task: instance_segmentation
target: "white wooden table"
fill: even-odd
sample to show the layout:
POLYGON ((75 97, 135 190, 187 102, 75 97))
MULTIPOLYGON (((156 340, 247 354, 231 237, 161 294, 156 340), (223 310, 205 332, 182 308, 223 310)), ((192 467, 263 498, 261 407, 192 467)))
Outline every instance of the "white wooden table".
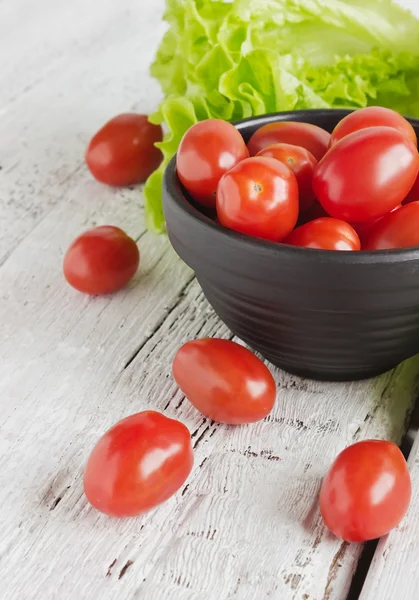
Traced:
MULTIPOLYGON (((170 375, 172 357, 181 343, 196 336, 229 335, 204 299, 191 271, 176 257, 166 238, 146 233, 139 190, 112 190, 93 181, 84 167, 83 152, 92 133, 110 117, 125 110, 153 111, 160 96, 159 86, 148 77, 148 67, 164 29, 162 0, 59 1, 0 0, 0 507, 0 598, 6 600, 49 599, 244 600, 345 600, 363 548, 340 542, 324 529, 316 502, 321 478, 338 452, 351 442, 372 436, 400 441, 419 390, 419 358, 409 360, 393 372, 371 381, 349 384, 329 384, 303 380, 277 370, 278 400, 272 416, 253 426, 237 428, 213 425, 200 416, 180 394, 170 375), (159 509, 134 520, 111 520, 91 509, 82 492, 82 471, 89 452, 99 435, 121 418, 150 407, 182 420, 192 432, 197 462, 185 488, 159 509), (138 240, 142 256, 141 269, 129 288, 111 297, 90 298, 76 292, 64 283, 61 268, 63 254, 75 235, 96 224, 117 224, 138 240)), ((380 542, 362 591, 361 600, 418 599, 419 578, 419 447, 416 443, 409 458, 415 487, 411 511, 398 530, 380 542)))

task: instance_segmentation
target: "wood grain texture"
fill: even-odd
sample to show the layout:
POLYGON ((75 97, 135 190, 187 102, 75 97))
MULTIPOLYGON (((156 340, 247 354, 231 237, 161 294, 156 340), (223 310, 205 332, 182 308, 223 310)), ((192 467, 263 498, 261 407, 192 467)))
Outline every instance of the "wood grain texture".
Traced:
POLYGON ((180 343, 198 336, 231 336, 205 301, 191 271, 176 258, 166 238, 146 233, 138 189, 117 191, 93 182, 83 165, 84 148, 91 133, 113 114, 135 107, 143 112, 153 109, 161 93, 147 75, 148 66, 164 28, 160 20, 164 2, 135 0, 64 4, 45 0, 35 6, 27 0, 0 0, 0 216, 0 505, 0 561, 1 597, 7 600, 112 600, 118 598, 156 600, 249 600, 269 598, 280 600, 342 600, 347 593, 361 547, 342 543, 324 531, 316 503, 321 478, 338 452, 350 442, 368 437, 401 438, 412 403, 419 389, 419 358, 412 359, 378 380, 349 384, 327 384, 299 379, 275 369, 279 397, 273 413, 261 423, 244 427, 222 427, 203 418, 182 396, 171 378, 171 361, 180 343), (91 509, 83 496, 82 473, 89 451, 100 435, 119 419, 145 408, 160 410, 183 421, 191 430, 195 451, 195 469, 183 489, 166 504, 139 519, 111 520, 91 509), (111 297, 87 298, 66 286, 60 270, 64 251, 74 237, 89 226, 106 223, 118 225, 139 241, 142 267, 129 287, 111 297))
POLYGON ((419 436, 416 439, 409 456, 408 462, 413 485, 412 501, 407 515, 400 525, 388 535, 380 540, 359 600, 371 600, 376 598, 382 600, 391 600, 398 598, 405 600, 414 600, 418 599, 419 575, 417 565, 417 561, 419 554, 419 467, 419 436))

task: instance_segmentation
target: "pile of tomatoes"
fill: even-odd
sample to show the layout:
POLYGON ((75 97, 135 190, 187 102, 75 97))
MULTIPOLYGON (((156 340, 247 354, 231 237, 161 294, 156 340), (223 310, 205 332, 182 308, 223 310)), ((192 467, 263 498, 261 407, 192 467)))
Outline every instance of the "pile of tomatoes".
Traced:
POLYGON ((416 134, 411 124, 397 112, 381 107, 369 107, 352 112, 340 121, 331 134, 316 125, 299 122, 277 122, 265 125, 253 133, 247 145, 237 129, 225 121, 212 119, 195 124, 185 134, 177 153, 177 170, 180 181, 192 199, 200 205, 215 210, 218 222, 223 226, 251 236, 290 245, 327 250, 381 250, 419 245, 419 157, 416 134))
MULTIPOLYGON (((382 137, 372 146, 366 143, 363 131, 353 134, 347 132, 348 122, 344 120, 331 136, 319 128, 304 124, 273 124, 257 131, 246 146, 237 129, 222 121, 206 121, 194 126, 185 136, 178 154, 178 174, 196 201, 208 207, 216 206, 219 220, 224 225, 251 235, 298 245, 320 247, 354 250, 359 242, 354 226, 336 217, 344 211, 348 218, 370 215, 385 220, 384 212, 389 213, 402 199, 399 193, 387 194, 378 211, 374 203, 348 207, 336 201, 336 187, 328 183, 338 171, 339 148, 352 152, 352 164, 360 168, 359 156, 382 165, 386 173, 374 186, 363 183, 364 189, 375 192, 382 188, 397 163, 404 194, 417 174, 417 154, 409 124, 399 117, 392 127, 370 127, 382 137), (322 210, 313 193, 334 217, 316 218, 294 229, 297 220, 322 210)), ((114 517, 132 517, 153 509, 181 489, 191 472, 194 460, 191 436, 184 424, 155 411, 145 411, 130 416, 117 423, 98 440, 89 457, 84 474, 84 487, 87 499, 99 511, 114 517)), ((323 481, 319 502, 324 521, 331 531, 346 541, 362 541, 382 536, 398 524, 407 511, 411 495, 411 481, 406 461, 396 445, 388 441, 367 440, 348 447, 339 454, 323 481)), ((198 339, 186 343, 177 351, 172 364, 173 377, 184 395, 204 416, 217 422, 234 426, 249 424, 266 418, 274 407, 277 393, 275 382, 267 366, 243 345, 225 339, 198 339)), ((137 272, 140 256, 136 242, 116 226, 104 225, 83 233, 70 246, 64 258, 64 274, 68 282, 79 291, 94 295, 112 293, 124 286, 137 272)), ((153 144, 161 138, 161 132, 148 125, 145 115, 121 115, 104 126, 89 144, 86 161, 92 173, 99 181, 112 185, 129 185, 142 181, 162 159, 153 144)), ((419 206, 414 191, 411 206, 419 206)), ((408 206, 393 213, 401 214, 408 206)))

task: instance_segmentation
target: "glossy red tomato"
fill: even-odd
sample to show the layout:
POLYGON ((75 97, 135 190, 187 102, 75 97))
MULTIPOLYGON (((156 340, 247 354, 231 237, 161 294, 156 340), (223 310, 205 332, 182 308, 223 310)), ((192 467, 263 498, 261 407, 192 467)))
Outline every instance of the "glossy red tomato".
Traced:
POLYGON ((411 202, 419 201, 419 174, 412 188, 405 199, 403 201, 403 205, 407 204, 411 202))
POLYGON ((256 156, 261 156, 270 157, 280 161, 292 170, 296 177, 299 191, 299 208, 300 212, 306 211, 313 203, 315 199, 312 187, 312 181, 314 170, 318 162, 310 152, 301 146, 295 146, 290 144, 278 143, 267 147, 260 151, 256 156))
POLYGON ((350 134, 332 147, 316 168, 313 178, 313 187, 316 197, 329 215, 350 222, 359 222, 376 220, 393 210, 406 196, 415 181, 419 168, 419 154, 417 149, 406 136, 395 129, 384 127, 371 127, 350 134))
POLYGON ((270 413, 275 402, 276 388, 274 380, 270 372, 261 360, 244 347, 231 341, 220 339, 201 339, 185 343, 178 351, 173 362, 173 375, 179 387, 195 408, 214 421, 230 424, 241 424, 255 422, 262 419, 270 413))
POLYGON ((354 251, 360 250, 361 246, 360 240, 355 230, 347 223, 343 221, 329 217, 323 217, 312 221, 294 229, 289 236, 285 239, 283 243, 303 247, 327 250, 354 251))
POLYGON ((181 422, 168 418, 159 412, 145 411, 130 416, 120 421, 105 433, 99 440, 89 456, 84 475, 84 489, 88 500, 96 509, 110 516, 123 517, 136 516, 153 508, 170 498, 183 484, 189 475, 193 465, 193 454, 190 432, 181 422))
POLYGON ((363 243, 363 250, 379 250, 392 249, 415 246, 419 246, 419 202, 412 202, 402 207, 379 220, 371 229, 363 243))
POLYGON ((349 134, 362 129, 377 126, 387 126, 398 130, 417 146, 417 138, 413 127, 405 118, 395 111, 382 107, 375 107, 371 106, 352 112, 340 121, 332 133, 330 141, 330 146, 332 146, 341 139, 349 134))
POLYGON ((326 131, 318 126, 306 123, 294 122, 278 122, 270 124, 264 125, 253 134, 248 143, 249 152, 252 157, 268 146, 278 143, 285 143, 306 148, 318 161, 324 156, 328 149, 330 138, 330 134, 326 131))
POLYGON ((218 184, 216 202, 217 214, 221 224, 232 229, 249 235, 274 241, 280 241, 289 234, 294 227, 298 217, 298 186, 296 178, 290 169, 279 161, 272 158, 260 157, 252 157, 241 162, 223 176, 218 184))
MULTIPOLYGON (((367 239, 370 233, 381 218, 376 220, 371 222, 351 223, 351 225, 357 233, 361 241, 362 246, 367 239)), ((390 212, 398 210, 401 206, 400 204, 390 212)), ((385 217, 380 217, 383 218, 385 217)))
POLYGON ((197 123, 190 128, 183 137, 178 150, 176 162, 178 177, 193 199, 204 206, 215 207, 215 198, 217 186, 221 176, 242 160, 249 156, 247 148, 241 135, 235 127, 229 123, 219 119, 209 119, 197 123))
POLYGON ((320 494, 320 510, 327 527, 338 537, 348 542, 361 542, 381 537, 397 526, 404 516, 409 506, 411 495, 411 480, 406 462, 399 448, 391 442, 378 440, 366 440, 349 446, 339 454, 324 479, 320 494))
POLYGON ((119 228, 111 226, 99 226, 84 233, 74 240, 65 255, 63 267, 65 278, 71 286, 82 292, 94 295, 111 293, 123 287, 134 275, 138 269, 140 256, 138 248, 134 240, 119 228))
POLYGON ((98 181, 113 186, 126 186, 143 182, 160 164, 163 157, 161 151, 153 145, 163 140, 162 126, 150 124, 147 115, 126 113, 115 117, 106 123, 94 136, 88 146, 85 157, 87 165, 92 174, 98 181))

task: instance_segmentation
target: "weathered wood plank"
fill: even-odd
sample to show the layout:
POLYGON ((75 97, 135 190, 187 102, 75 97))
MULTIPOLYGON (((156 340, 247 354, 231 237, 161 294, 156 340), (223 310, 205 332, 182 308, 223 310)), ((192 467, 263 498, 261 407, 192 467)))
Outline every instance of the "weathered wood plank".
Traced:
MULTIPOLYGON (((153 112, 160 97, 160 90, 156 82, 148 76, 148 69, 158 42, 164 30, 162 20, 163 0, 140 6, 137 0, 131 0, 122 7, 116 2, 105 2, 98 7, 97 3, 66 3, 66 8, 61 12, 62 3, 47 2, 44 13, 37 2, 38 21, 23 20, 23 33, 26 22, 33 34, 27 35, 23 56, 19 41, 22 29, 18 29, 17 38, 10 40, 11 31, 4 39, 0 34, 0 65, 10 60, 14 68, 6 78, 9 87, 17 96, 14 101, 0 106, 0 265, 29 231, 59 202, 64 202, 73 189, 73 176, 79 171, 89 178, 84 163, 84 154, 89 138, 105 121, 116 114, 136 108, 144 112, 153 112), (20 73, 12 53, 15 47, 20 48, 18 54, 23 62, 19 67, 37 78, 38 71, 51 67, 41 80, 24 93, 13 81, 13 75, 20 73), (43 29, 42 21, 50 4, 57 6, 46 19, 47 24, 54 18, 55 28, 49 44, 39 42, 39 30, 43 29), (54 64, 53 49, 61 30, 71 32, 69 43, 58 64, 54 64), (31 71, 31 56, 38 61, 31 71)), ((15 4, 10 2, 0 3, 0 29, 8 29, 9 20, 2 24, 1 11, 7 10, 14 19, 21 18, 23 0, 17 0, 15 4)), ((2 69, 0 86, 5 81, 2 69)), ((90 189, 96 187, 92 181, 90 189)), ((85 201, 91 201, 89 194, 85 201)))

